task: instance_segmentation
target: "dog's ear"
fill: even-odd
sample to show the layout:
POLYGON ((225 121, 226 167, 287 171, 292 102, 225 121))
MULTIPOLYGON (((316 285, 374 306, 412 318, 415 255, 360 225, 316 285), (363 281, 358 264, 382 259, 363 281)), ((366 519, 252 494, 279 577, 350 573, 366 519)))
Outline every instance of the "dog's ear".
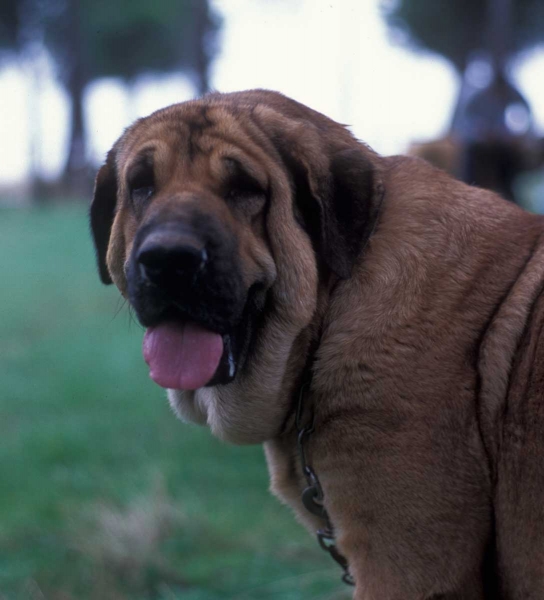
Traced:
POLYGON ((340 125, 332 123, 327 127, 321 123, 317 127, 311 122, 292 121, 276 114, 272 118, 269 112, 266 125, 272 125, 273 141, 291 175, 295 196, 295 210, 312 240, 317 254, 332 271, 342 278, 349 278, 356 260, 371 232, 376 220, 382 193, 381 180, 378 169, 379 157, 368 148, 354 139, 349 132, 340 125))
POLYGON ((98 268, 101 281, 105 284, 112 284, 113 282, 107 266, 106 259, 112 226, 115 214, 117 195, 117 177, 115 160, 116 152, 115 147, 109 151, 106 161, 99 171, 96 178, 93 198, 90 210, 90 224, 95 247, 98 268))
POLYGON ((340 277, 346 279, 350 277, 354 263, 371 232, 377 207, 376 190, 376 173, 371 160, 367 157, 362 149, 350 148, 331 153, 325 172, 321 171, 319 165, 311 165, 304 158, 298 162, 303 166, 302 179, 300 170, 296 178, 296 203, 308 231, 320 255, 329 268, 340 277))

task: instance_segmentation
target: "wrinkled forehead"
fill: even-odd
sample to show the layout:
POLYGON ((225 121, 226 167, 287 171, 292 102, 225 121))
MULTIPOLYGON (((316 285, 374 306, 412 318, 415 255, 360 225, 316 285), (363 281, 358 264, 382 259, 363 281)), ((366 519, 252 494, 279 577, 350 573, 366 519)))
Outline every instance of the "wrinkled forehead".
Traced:
POLYGON ((201 104, 196 101, 171 106, 137 121, 125 133, 121 140, 117 156, 117 168, 122 178, 139 162, 144 161, 152 162, 156 168, 160 165, 161 171, 170 172, 174 169, 191 169, 196 163, 204 161, 209 164, 217 163, 226 158, 234 159, 252 167, 258 179, 266 179, 265 175, 259 165, 265 164, 270 144, 263 132, 255 123, 240 111, 236 114, 227 107, 201 104))

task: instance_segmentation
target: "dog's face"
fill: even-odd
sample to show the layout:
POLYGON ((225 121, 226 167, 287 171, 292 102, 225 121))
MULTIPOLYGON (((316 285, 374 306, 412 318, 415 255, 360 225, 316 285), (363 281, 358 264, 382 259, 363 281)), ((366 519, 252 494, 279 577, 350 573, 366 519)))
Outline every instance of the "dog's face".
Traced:
POLYGON ((102 281, 115 284, 129 300, 146 331, 143 350, 154 380, 169 390, 170 401, 183 419, 208 423, 217 435, 238 442, 260 442, 277 435, 289 409, 291 395, 303 367, 324 297, 335 279, 348 278, 372 224, 378 180, 376 155, 354 140, 346 129, 314 111, 273 92, 255 91, 213 96, 167 108, 133 124, 113 147, 98 175, 90 217, 102 281))

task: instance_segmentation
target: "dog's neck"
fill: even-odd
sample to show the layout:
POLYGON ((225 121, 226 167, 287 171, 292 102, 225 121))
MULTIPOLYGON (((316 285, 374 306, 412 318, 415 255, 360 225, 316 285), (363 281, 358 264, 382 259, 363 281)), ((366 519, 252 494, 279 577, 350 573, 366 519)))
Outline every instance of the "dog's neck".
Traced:
MULTIPOLYGON (((313 370, 323 333, 324 324, 334 290, 340 279, 331 273, 320 286, 315 314, 310 325, 301 332, 293 346, 305 349, 302 355, 293 355, 293 361, 298 361, 297 374, 293 379, 289 394, 290 398, 289 407, 277 436, 264 443, 265 453, 267 458, 273 493, 292 506, 300 503, 300 491, 304 483, 296 450, 297 444, 297 427, 296 418, 301 389, 306 388, 302 419, 309 419, 314 410, 312 389, 313 370)), ((306 526, 314 527, 316 519, 311 519, 309 523, 305 522, 306 526)))
MULTIPOLYGON (((271 481, 271 490, 281 500, 289 505, 294 509, 299 520, 313 533, 319 530, 328 530, 332 533, 332 526, 326 511, 320 516, 317 511, 308 510, 308 503, 302 501, 302 494, 309 489, 308 472, 304 444, 308 443, 308 432, 312 437, 314 442, 320 431, 313 431, 315 392, 312 388, 313 372, 324 331, 326 318, 335 292, 342 283, 341 279, 330 272, 319 293, 315 317, 310 326, 300 335, 306 337, 307 350, 306 359, 291 393, 291 408, 285 419, 280 435, 276 439, 268 441, 264 445, 271 481)), ((369 228, 369 232, 362 249, 359 260, 363 260, 366 248, 377 228, 385 194, 384 188, 380 184, 377 201, 369 228)), ((333 539, 331 554, 344 569, 346 582, 350 583, 346 562, 337 551, 333 539)), ((318 474, 311 469, 316 479, 319 488, 318 474)))

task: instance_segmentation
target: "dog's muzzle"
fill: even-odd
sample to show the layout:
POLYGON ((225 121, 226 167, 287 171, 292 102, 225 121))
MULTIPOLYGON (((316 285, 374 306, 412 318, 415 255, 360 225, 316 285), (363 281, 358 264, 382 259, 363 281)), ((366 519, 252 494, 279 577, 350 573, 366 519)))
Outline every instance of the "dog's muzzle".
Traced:
POLYGON ((228 383, 234 376, 243 338, 241 330, 245 329, 243 317, 249 291, 244 288, 236 238, 211 218, 196 215, 191 220, 178 218, 152 222, 143 226, 136 236, 129 262, 127 277, 129 299, 141 324, 148 328, 144 342, 144 355, 150 367, 152 379, 164 387, 179 389, 196 389, 203 386, 228 383))

